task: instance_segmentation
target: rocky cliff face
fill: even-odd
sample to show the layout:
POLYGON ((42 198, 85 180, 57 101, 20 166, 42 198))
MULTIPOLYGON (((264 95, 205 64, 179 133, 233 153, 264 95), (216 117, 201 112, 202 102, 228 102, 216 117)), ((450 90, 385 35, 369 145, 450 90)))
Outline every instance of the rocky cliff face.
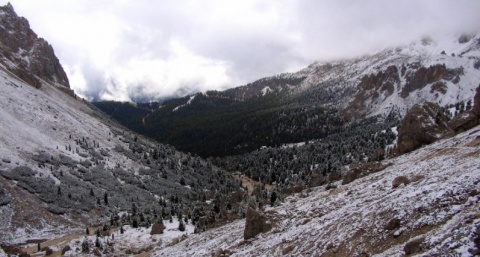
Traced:
POLYGON ((440 139, 452 136, 456 133, 466 131, 478 125, 479 122, 478 115, 480 108, 480 84, 473 99, 475 103, 473 108, 457 115, 453 119, 449 120, 438 104, 429 102, 427 102, 413 106, 406 114, 399 129, 398 140, 398 153, 403 154, 414 150, 424 145, 432 143, 440 139))
POLYGON ((441 112, 441 108, 436 104, 430 102, 426 102, 421 105, 416 105, 408 111, 402 122, 398 137, 398 150, 400 154, 406 153, 415 150, 423 145, 430 144, 440 139, 453 136, 454 132, 449 127, 445 115, 441 112))
POLYGON ((21 79, 31 85, 38 88, 42 85, 41 80, 54 84, 58 84, 68 88, 69 84, 67 76, 54 52, 52 46, 42 38, 38 37, 36 33, 30 28, 28 20, 16 14, 12 5, 10 3, 0 8, 0 63, 7 69, 21 79))

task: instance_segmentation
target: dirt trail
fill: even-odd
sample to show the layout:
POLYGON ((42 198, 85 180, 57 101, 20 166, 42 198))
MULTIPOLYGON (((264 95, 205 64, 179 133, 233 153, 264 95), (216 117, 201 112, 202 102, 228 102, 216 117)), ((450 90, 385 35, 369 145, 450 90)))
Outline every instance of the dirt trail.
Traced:
MULTIPOLYGON (((263 184, 250 178, 242 174, 238 174, 240 173, 238 172, 225 171, 229 174, 234 178, 239 181, 241 181, 242 186, 247 188, 247 191, 249 195, 251 195, 256 186, 260 186, 263 184)), ((269 191, 273 190, 275 187, 275 185, 267 184, 265 184, 265 188, 269 191)), ((212 170, 216 172, 217 172, 222 169, 214 165, 212 165, 212 170)))
MULTIPOLYGON (((243 186, 247 188, 247 191, 249 195, 251 195, 256 186, 260 186, 262 185, 261 183, 250 178, 244 175, 239 175, 233 174, 232 176, 236 179, 240 181, 241 181, 242 185, 243 186)), ((270 191, 276 187, 274 185, 266 184, 265 183, 265 188, 269 191, 270 191)))
MULTIPOLYGON (((61 251, 66 244, 71 241, 75 239, 77 239, 85 235, 83 234, 75 234, 71 235, 68 235, 58 238, 46 241, 41 243, 41 248, 55 246, 60 250, 54 252, 51 256, 61 256, 61 251)), ((38 249, 37 245, 26 248, 23 248, 22 251, 29 254, 32 254, 36 253, 38 249)))
MULTIPOLYGON (((52 252, 54 253, 48 256, 50 256, 54 257, 61 256, 61 252, 63 248, 64 247, 73 240, 82 238, 86 235, 83 233, 77 233, 75 234, 65 235, 61 237, 45 241, 40 244, 41 248, 54 246, 59 250, 52 252)), ((24 248, 21 248, 22 252, 29 254, 34 254, 38 252, 38 247, 39 246, 36 245, 28 247, 24 248)), ((89 231, 95 232, 99 229, 102 229, 102 225, 98 227, 89 227, 89 231)), ((110 234, 119 229, 115 228, 108 231, 110 234)))
POLYGON ((138 257, 146 257, 151 256, 149 255, 153 252, 149 251, 150 252, 143 252, 135 256, 138 257))

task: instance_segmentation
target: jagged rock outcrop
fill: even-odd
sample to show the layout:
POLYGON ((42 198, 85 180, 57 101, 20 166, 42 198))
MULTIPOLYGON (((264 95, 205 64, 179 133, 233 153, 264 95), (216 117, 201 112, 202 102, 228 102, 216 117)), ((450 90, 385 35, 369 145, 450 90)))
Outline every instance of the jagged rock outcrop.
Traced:
POLYGON ((369 92, 367 91, 373 89, 375 94, 374 98, 378 97, 378 93, 384 93, 388 96, 392 94, 397 83, 399 83, 400 79, 397 66, 391 65, 385 71, 381 71, 376 74, 372 74, 364 76, 358 86, 362 91, 362 93, 369 92))
POLYGON ((367 110, 365 108, 365 103, 372 101, 382 101, 393 94, 395 89, 400 82, 399 71, 395 65, 390 65, 386 70, 375 73, 370 74, 362 77, 360 82, 357 86, 358 90, 349 106, 342 112, 343 116, 345 120, 350 120, 354 118, 359 117, 364 114, 367 110))
POLYGON ((165 227, 163 223, 156 223, 152 225, 152 228, 150 234, 153 235, 159 234, 163 234, 163 233, 165 229, 165 227))
POLYGON ((398 136, 398 153, 401 154, 412 151, 424 145, 432 143, 440 139, 449 137, 454 135, 454 131, 451 130, 447 123, 447 118, 442 112, 440 107, 436 104, 428 102, 422 104, 413 106, 407 113, 401 124, 398 136))
MULTIPOLYGON (((400 96, 404 98, 408 97, 410 93, 414 91, 422 88, 432 83, 438 82, 432 86, 432 90, 442 92, 446 91, 444 84, 438 83, 442 80, 450 81, 456 84, 460 81, 460 75, 464 74, 463 68, 449 69, 444 65, 437 64, 429 67, 428 68, 423 66, 419 67, 415 72, 407 73, 406 76, 406 83, 401 92, 400 96)), ((413 66, 420 64, 412 64, 413 66)))
POLYGON ((67 76, 54 52, 52 46, 45 40, 39 37, 30 27, 28 20, 16 14, 12 5, 10 3, 0 8, 0 63, 4 65, 8 70, 29 84, 37 88, 41 87, 41 80, 54 84, 58 83, 63 86, 69 88, 69 82, 67 76))

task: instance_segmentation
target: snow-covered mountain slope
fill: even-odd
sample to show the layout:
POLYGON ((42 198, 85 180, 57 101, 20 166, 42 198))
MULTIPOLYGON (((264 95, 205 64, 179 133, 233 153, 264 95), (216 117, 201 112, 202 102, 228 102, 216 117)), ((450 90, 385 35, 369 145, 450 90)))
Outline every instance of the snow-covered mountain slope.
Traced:
MULTIPOLYGON (((94 111, 80 99, 76 99, 60 91, 57 87, 45 83, 39 90, 13 78, 4 69, 0 69, 0 120, 2 124, 0 128, 0 154, 2 162, 0 166, 1 171, 8 171, 20 166, 26 166, 35 168, 37 172, 36 177, 50 178, 55 182, 55 186, 60 186, 61 182, 56 178, 50 166, 55 165, 41 165, 34 156, 46 155, 47 159, 65 156, 65 160, 70 159, 74 164, 90 158, 80 157, 84 153, 88 153, 88 149, 79 148, 74 141, 87 137, 91 143, 94 139, 103 149, 108 149, 110 157, 105 163, 106 167, 114 167, 118 162, 137 170, 142 166, 123 155, 112 151, 116 144, 129 147, 112 135, 112 131, 106 123, 92 117, 94 111)), ((41 209, 45 209, 45 204, 35 199, 35 194, 30 194, 16 188, 5 179, 1 178, 0 183, 10 196, 11 202, 0 207, 2 214, 2 218, 0 238, 5 242, 21 242, 25 236, 37 238, 46 236, 42 231, 53 231, 62 229, 62 225, 75 225, 65 216, 50 215, 41 209), (30 212, 26 215, 19 215, 26 207, 18 198, 29 198, 30 204, 34 204, 38 216, 26 217, 30 212), (24 222, 27 218, 31 219, 29 223, 24 222)), ((66 173, 78 164, 65 169, 66 173)), ((57 188, 49 188, 53 193, 57 188)), ((99 217, 92 216, 92 221, 99 217)))
MULTIPOLYGON (((45 83, 38 89, 26 84, 0 65, 0 159, 0 243, 23 243, 29 239, 50 238, 55 235, 82 231, 86 225, 103 222, 116 213, 136 209, 140 211, 149 210, 159 213, 163 210, 170 212, 181 208, 169 200, 173 195, 186 211, 183 215, 188 215, 188 210, 206 203, 195 203, 198 199, 194 196, 198 194, 215 196, 211 189, 220 190, 226 194, 239 188, 223 171, 213 171, 209 163, 202 159, 178 152, 172 147, 156 143, 131 132, 110 120, 87 102, 66 93, 56 86, 45 83), (159 200, 166 201, 165 206, 159 205, 159 200)), ((154 222, 153 218, 147 222, 154 222)))
POLYGON ((426 101, 435 102, 442 106, 470 100, 479 84, 480 80, 480 35, 462 35, 457 37, 445 37, 433 39, 427 37, 407 45, 381 51, 377 53, 353 59, 327 62, 317 62, 298 72, 281 74, 256 81, 247 85, 225 91, 223 95, 239 100, 243 100, 256 96, 263 96, 269 93, 284 92, 294 98, 299 97, 305 100, 334 107, 344 111, 346 118, 387 114, 394 108, 403 114, 414 105, 426 101), (321 96, 330 95, 326 101, 321 96))
POLYGON ((0 153, 5 160, 11 161, 2 165, 7 167, 16 164, 34 164, 34 160, 28 161, 28 154, 44 151, 53 154, 64 154, 78 161, 80 156, 72 154, 71 150, 65 149, 65 143, 71 135, 75 137, 87 136, 103 145, 112 145, 107 141, 110 130, 102 121, 91 118, 92 109, 80 99, 76 99, 64 93, 55 87, 48 84, 38 90, 10 77, 8 72, 0 69, 0 113, 0 117, 2 124, 0 128, 0 153), (18 156, 19 152, 24 154, 18 156))
POLYGON ((394 108, 398 110, 403 114, 414 105, 426 101, 435 102, 442 106, 470 100, 479 84, 480 80, 480 36, 468 36, 464 35, 460 37, 451 37, 434 40, 425 38, 409 45, 385 50, 375 54, 351 60, 314 64, 295 74, 299 76, 303 74, 306 78, 296 90, 297 94, 319 90, 327 90, 335 92, 332 103, 340 109, 344 110, 345 118, 387 114, 394 108))
POLYGON ((153 256, 221 256, 225 255, 233 256, 403 256, 407 253, 415 253, 424 256, 472 256, 480 253, 480 126, 449 139, 440 141, 411 153, 384 162, 388 167, 383 170, 330 190, 320 187, 289 197, 277 207, 265 209, 267 216, 272 217, 273 230, 244 241, 245 220, 240 220, 219 228, 199 234, 191 235, 183 241, 171 247, 157 247, 153 252, 153 256))

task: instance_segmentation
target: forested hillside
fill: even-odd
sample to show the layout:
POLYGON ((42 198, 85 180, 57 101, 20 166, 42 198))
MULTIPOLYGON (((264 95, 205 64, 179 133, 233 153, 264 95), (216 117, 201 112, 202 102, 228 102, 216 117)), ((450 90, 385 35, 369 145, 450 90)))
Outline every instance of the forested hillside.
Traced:
MULTIPOLYGON (((348 135, 348 128, 357 123, 365 123, 372 117, 377 117, 376 123, 387 121, 382 127, 395 120, 399 121, 409 108, 416 104, 426 101, 434 102, 447 109, 454 105, 464 106, 471 102, 480 78, 479 63, 480 40, 478 36, 464 36, 437 42, 426 38, 408 45, 382 51, 375 54, 348 60, 324 63, 315 63, 306 68, 295 73, 287 73, 262 79, 246 85, 224 91, 209 91, 167 101, 152 109, 147 103, 134 105, 114 102, 98 102, 94 104, 116 120, 136 131, 164 143, 170 144, 183 151, 197 154, 203 157, 222 157, 248 153, 264 146, 271 147, 322 139, 337 134, 348 135)), ((368 156, 372 151, 363 153, 368 156)))

